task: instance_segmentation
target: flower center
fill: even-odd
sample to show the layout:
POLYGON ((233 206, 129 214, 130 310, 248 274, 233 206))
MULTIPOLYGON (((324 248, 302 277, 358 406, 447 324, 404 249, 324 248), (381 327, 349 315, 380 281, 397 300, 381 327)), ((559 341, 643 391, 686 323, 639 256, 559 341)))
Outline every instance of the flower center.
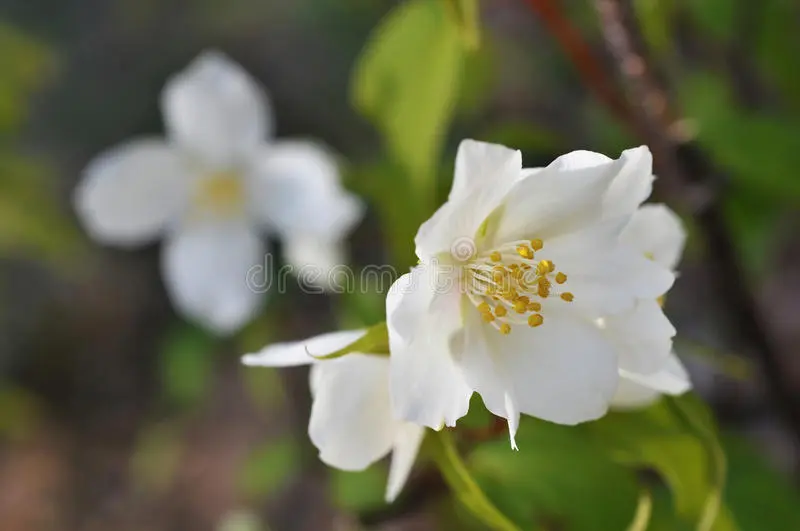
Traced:
POLYGON ((200 209, 222 215, 238 212, 243 204, 245 196, 241 177, 236 172, 226 171, 214 173, 203 178, 199 183, 196 195, 196 206, 200 209))
POLYGON ((465 266, 465 293, 481 314, 482 319, 503 334, 510 334, 512 325, 525 324, 531 327, 538 327, 544 323, 541 301, 550 298, 559 298, 566 302, 573 302, 574 296, 569 291, 557 292, 556 285, 563 285, 567 280, 567 274, 556 270, 556 265, 551 261, 545 259, 537 260, 535 254, 544 247, 542 240, 534 240, 512 242, 492 251, 476 257, 465 266))

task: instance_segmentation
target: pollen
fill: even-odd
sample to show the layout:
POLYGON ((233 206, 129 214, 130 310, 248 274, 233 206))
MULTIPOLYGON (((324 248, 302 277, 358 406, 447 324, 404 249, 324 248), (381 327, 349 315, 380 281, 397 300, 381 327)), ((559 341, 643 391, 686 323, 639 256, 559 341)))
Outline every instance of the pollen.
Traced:
POLYGON ((516 248, 517 252, 522 258, 530 260, 534 257, 534 252, 529 246, 521 245, 516 248))
POLYGON ((466 295, 479 312, 482 321, 504 335, 510 334, 514 326, 538 327, 544 325, 545 317, 542 312, 544 299, 558 299, 570 303, 574 298, 572 292, 562 292, 554 287, 567 282, 567 273, 557 270, 555 263, 547 258, 538 260, 533 256, 544 248, 544 242, 538 239, 511 242, 471 258, 465 266, 464 286, 466 295))
POLYGON ((527 323, 528 322, 529 327, 537 327, 543 324, 544 320, 543 316, 540 314, 533 314, 528 317, 527 323))
POLYGON ((198 209, 198 213, 209 212, 219 215, 228 215, 240 211, 244 204, 245 198, 245 192, 242 180, 239 175, 233 172, 219 172, 210 175, 198 181, 198 186, 196 190, 194 206, 198 209))

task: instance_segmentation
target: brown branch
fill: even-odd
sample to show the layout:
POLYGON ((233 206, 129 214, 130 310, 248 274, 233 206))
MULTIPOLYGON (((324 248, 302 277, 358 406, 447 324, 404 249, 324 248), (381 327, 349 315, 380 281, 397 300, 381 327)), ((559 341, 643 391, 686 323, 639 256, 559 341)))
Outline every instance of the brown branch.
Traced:
POLYGON ((621 98, 613 89, 616 85, 608 79, 600 62, 561 10, 559 0, 526 0, 527 4, 540 16, 572 62, 586 85, 609 110, 653 151, 659 178, 656 182, 657 192, 674 204, 693 215, 707 242, 708 260, 715 272, 716 292, 730 312, 742 342, 756 353, 773 403, 796 438, 800 442, 800 395, 794 392, 786 371, 782 369, 780 357, 763 322, 756 300, 751 293, 734 244, 728 232, 719 203, 720 185, 725 179, 700 149, 688 139, 665 90, 660 86, 648 64, 645 46, 629 2, 622 0, 593 0, 600 18, 607 48, 613 56, 627 99, 621 98))

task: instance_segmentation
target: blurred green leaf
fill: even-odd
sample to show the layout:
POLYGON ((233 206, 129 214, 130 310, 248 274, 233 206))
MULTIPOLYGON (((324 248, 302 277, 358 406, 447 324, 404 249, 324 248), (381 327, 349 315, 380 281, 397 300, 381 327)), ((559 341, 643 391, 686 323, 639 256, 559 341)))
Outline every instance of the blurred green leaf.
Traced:
POLYGON ((781 89, 784 101, 794 112, 796 118, 800 112, 800 71, 797 67, 797 52, 800 48, 800 31, 798 31, 798 14, 800 10, 795 0, 760 0, 757 5, 758 18, 751 23, 754 28, 759 29, 756 52, 760 69, 781 89))
POLYGON ((728 436, 723 442, 728 456, 729 468, 729 477, 725 498, 743 531, 782 531, 792 529, 800 529, 800 495, 796 487, 790 483, 787 477, 778 473, 765 459, 760 453, 744 440, 728 436))
POLYGON ((182 450, 180 425, 173 423, 162 423, 145 428, 140 435, 131 457, 131 475, 135 484, 140 488, 147 491, 163 492, 170 486, 180 460, 182 450))
POLYGON ((169 330, 162 344, 160 359, 162 384, 168 401, 180 406, 190 406, 199 402, 209 389, 214 362, 214 356, 216 348, 216 340, 200 328, 181 322, 169 330))
POLYGON ((638 495, 638 489, 634 473, 611 461, 601 448, 585 437, 579 428, 558 425, 524 417, 516 438, 520 451, 511 451, 507 438, 479 444, 469 457, 469 465, 486 492, 502 512, 510 517, 524 529, 558 529, 607 531, 613 529, 625 529, 633 519, 638 495))
POLYGON ((0 387, 0 437, 16 441, 24 440, 32 434, 42 415, 40 400, 34 394, 21 386, 7 384, 0 387))
POLYGON ((710 413, 702 402, 690 393, 677 398, 665 397, 656 404, 644 410, 611 413, 599 421, 588 424, 585 428, 597 442, 606 447, 614 459, 629 465, 652 468, 663 478, 670 487, 677 514, 686 522, 696 526, 700 530, 724 531, 737 529, 728 510, 720 504, 725 481, 725 458, 716 436, 716 430, 710 413))
POLYGON ((290 477, 299 470, 301 463, 301 458, 298 444, 291 438, 272 440, 267 442, 249 456, 244 465, 239 481, 240 487, 246 496, 255 499, 260 499, 274 492, 282 487, 290 477))
POLYGON ((347 511, 362 512, 376 509, 385 505, 384 497, 387 477, 386 472, 383 467, 373 465, 361 472, 347 472, 336 469, 330 469, 329 480, 329 487, 336 505, 347 511))
POLYGON ((52 60, 46 48, 40 43, 10 25, 0 23, 0 70, 4 73, 0 80, 0 133, 11 131, 21 126, 27 116, 28 107, 27 101, 34 89, 41 84, 51 70, 52 60))
POLYGON ((784 200, 800 198, 800 181, 790 168, 800 167, 800 135, 796 134, 799 124, 783 117, 746 112, 736 107, 731 98, 728 89, 721 79, 710 75, 698 74, 686 80, 682 85, 681 95, 684 108, 689 116, 696 121, 698 129, 698 142, 707 149, 718 162, 729 170, 733 179, 760 193, 768 193, 772 199, 784 200))
POLYGON ((385 321, 368 328, 364 335, 355 341, 340 349, 332 353, 320 356, 314 356, 319 360, 328 360, 338 358, 353 352, 389 356, 388 330, 385 321))
POLYGON ((464 50, 455 19, 441 0, 410 0, 398 6, 386 16, 372 34, 355 67, 351 82, 351 98, 356 108, 376 124, 383 136, 387 152, 411 180, 419 201, 434 206, 433 180, 447 126, 452 116, 462 67, 464 50))
POLYGON ((729 0, 684 0, 682 5, 701 29, 703 34, 709 34, 718 39, 728 39, 732 37, 736 27, 737 10, 740 9, 741 4, 737 2, 733 2, 729 0))

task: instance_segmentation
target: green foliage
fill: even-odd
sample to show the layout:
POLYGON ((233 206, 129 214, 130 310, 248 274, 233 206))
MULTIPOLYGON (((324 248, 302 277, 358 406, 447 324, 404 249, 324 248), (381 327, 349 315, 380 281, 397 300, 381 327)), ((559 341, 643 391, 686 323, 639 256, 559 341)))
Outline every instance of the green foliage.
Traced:
POLYGON ((163 340, 160 357, 162 385, 168 401, 179 406, 190 406, 199 402, 207 391, 209 387, 213 369, 216 340, 202 329, 181 322, 177 324, 168 332, 163 340))
POLYGON ((456 18, 447 11, 445 3, 439 0, 411 0, 396 7, 376 28, 355 67, 351 83, 351 97, 356 108, 375 123, 381 132, 389 158, 402 169, 414 187, 417 199, 432 206, 435 200, 431 187, 447 126, 452 117, 463 60, 464 48, 456 18))
POLYGON ((580 429, 524 418, 517 436, 519 452, 511 451, 507 437, 479 444, 469 457, 469 468, 498 507, 524 529, 568 529, 576 531, 624 529, 633 518, 638 492, 634 473, 612 462, 596 444, 584 437, 580 429))
POLYGON ((299 470, 301 463, 300 451, 297 442, 290 438, 268 441, 249 456, 242 470, 242 474, 239 479, 239 486, 246 496, 255 499, 259 499, 276 491, 285 485, 286 481, 299 470))
POLYGON ((329 476, 329 487, 336 505, 346 510, 357 512, 364 512, 385 506, 384 495, 386 485, 387 475, 384 467, 372 466, 361 472, 347 472, 331 468, 329 476))
POLYGON ((389 347, 387 326, 385 322, 381 322, 367 329, 366 333, 362 337, 342 348, 332 353, 325 355, 315 357, 319 360, 328 360, 338 358, 353 352, 368 354, 373 354, 387 356, 389 355, 389 347))
POLYGON ((181 458, 182 450, 180 425, 175 423, 163 423, 151 426, 142 431, 136 446, 130 462, 131 474, 135 485, 142 490, 160 492, 167 491, 173 479, 181 458))

